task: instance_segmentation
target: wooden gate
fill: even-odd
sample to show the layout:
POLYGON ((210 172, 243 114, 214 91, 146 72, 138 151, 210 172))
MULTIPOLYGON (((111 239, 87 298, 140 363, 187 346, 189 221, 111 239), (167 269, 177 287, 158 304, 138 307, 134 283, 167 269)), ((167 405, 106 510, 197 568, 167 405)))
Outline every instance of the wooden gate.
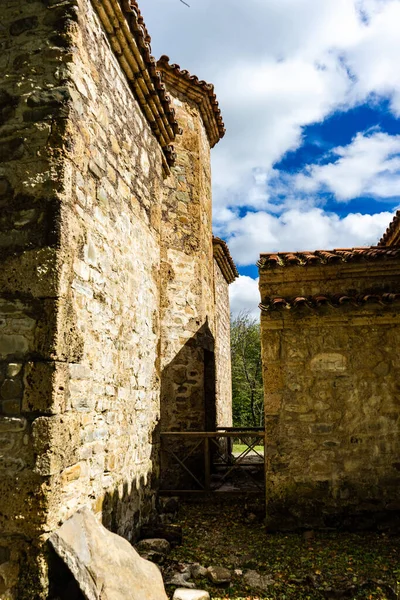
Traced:
POLYGON ((161 492, 167 492, 171 494, 203 494, 218 493, 241 494, 265 494, 265 431, 261 428, 257 429, 249 428, 221 428, 214 432, 161 432, 162 463, 161 492))

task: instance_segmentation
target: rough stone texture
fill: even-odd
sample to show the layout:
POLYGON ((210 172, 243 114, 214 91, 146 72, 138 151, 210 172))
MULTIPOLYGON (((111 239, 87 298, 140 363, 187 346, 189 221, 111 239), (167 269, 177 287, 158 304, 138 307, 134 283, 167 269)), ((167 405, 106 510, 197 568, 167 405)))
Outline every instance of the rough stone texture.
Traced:
POLYGON ((87 600, 167 600, 161 574, 157 567, 152 563, 141 558, 134 548, 123 538, 112 533, 96 521, 95 516, 85 507, 64 523, 61 528, 53 532, 49 540, 54 549, 70 570, 87 600))
POLYGON ((193 563, 190 568, 192 577, 196 579, 202 578, 207 576, 207 568, 204 567, 198 563, 193 563))
MULTIPOLYGON (((209 141, 197 105, 169 85, 168 90, 173 100, 177 120, 183 131, 181 138, 176 140, 175 149, 177 156, 176 163, 165 183, 162 218, 161 244, 161 431, 214 431, 216 426, 216 386, 215 345, 216 329, 211 211, 212 207, 209 141)), ((163 454, 162 473, 163 488, 176 489, 193 485, 193 481, 167 456, 163 454)), ((201 449, 192 454, 190 461, 192 468, 202 460, 201 449)), ((177 451, 180 443, 168 440, 168 444, 177 451)))
POLYGON ((211 207, 210 146, 197 105, 171 87, 167 88, 172 97, 177 119, 183 130, 183 135, 176 141, 175 148, 177 155, 176 164, 165 184, 162 220, 161 255, 162 298, 161 313, 161 359, 162 379, 161 398, 162 412, 161 419, 162 429, 189 431, 214 429, 216 424, 215 407, 215 317, 211 207), (210 389, 206 390, 206 379, 210 389))
POLYGON ((223 567, 217 566, 210 566, 207 570, 208 576, 211 582, 217 585, 220 585, 230 583, 231 579, 231 572, 227 569, 223 567))
POLYGON ((162 172, 161 150, 130 89, 114 55, 90 1, 79 0, 80 26, 75 33, 76 51, 70 69, 74 102, 67 133, 73 141, 65 157, 71 196, 64 208, 63 229, 65 248, 64 294, 71 293, 71 316, 66 326, 74 329, 82 341, 80 357, 69 363, 67 378, 69 391, 67 412, 75 415, 79 445, 73 461, 63 464, 54 476, 57 487, 57 501, 62 508, 55 513, 50 527, 73 514, 90 497, 93 510, 102 514, 103 522, 114 531, 130 540, 152 512, 158 468, 157 448, 151 445, 159 416, 159 395, 160 379, 157 367, 159 335, 159 248, 162 172))
POLYGON ((0 594, 8 600, 41 600, 48 597, 48 564, 45 543, 50 533, 82 506, 89 505, 108 528, 131 540, 152 514, 159 475, 159 446, 161 370, 174 363, 174 383, 183 412, 181 426, 205 428, 205 387, 215 413, 215 367, 213 356, 216 332, 213 260, 212 254, 209 144, 195 105, 189 107, 177 170, 164 180, 162 150, 129 85, 90 0, 7 0, 1 10, 0 43, 0 544, 2 560, 0 567, 0 594), (214 386, 205 386, 205 373, 211 370, 214 386))
MULTIPOLYGON (((35 599, 40 596, 41 581, 45 568, 38 557, 41 535, 46 527, 48 480, 40 471, 37 464, 34 433, 36 426, 35 420, 42 407, 36 406, 27 410, 27 403, 33 402, 34 389, 48 365, 53 376, 68 352, 72 357, 79 353, 79 341, 60 327, 60 337, 55 332, 70 308, 68 300, 61 307, 57 301, 60 264, 58 252, 60 212, 64 183, 64 168, 61 156, 66 137, 66 120, 71 100, 67 83, 68 50, 76 17, 74 2, 65 2, 62 8, 38 1, 24 2, 9 0, 2 4, 0 35, 0 546, 3 550, 0 568, 0 594, 7 600, 14 597, 35 599), (20 572, 20 561, 25 568, 20 572)), ((53 393, 52 385, 45 381, 38 402, 46 404, 46 409, 64 402, 65 389, 53 393)))
MULTIPOLYGON (((267 438, 267 524, 274 529, 337 527, 364 528, 378 523, 381 527, 394 522, 399 510, 400 472, 400 401, 399 388, 400 364, 397 349, 400 339, 400 312, 398 303, 387 305, 371 302, 361 306, 345 305, 335 308, 328 305, 315 308, 280 309, 263 312, 261 320, 267 438)), ((263 302, 269 297, 291 298, 319 294, 369 294, 400 291, 400 265, 398 260, 380 265, 366 263, 260 269, 260 289, 263 302)))
POLYGON ((216 395, 217 425, 220 427, 232 427, 232 386, 231 363, 230 338, 230 316, 229 293, 229 287, 225 278, 222 273, 220 267, 214 259, 214 271, 215 289, 216 307, 215 311, 216 317, 216 343, 215 347, 216 357, 216 395))
POLYGON ((263 575, 253 570, 248 570, 244 575, 244 580, 246 584, 249 588, 253 589, 259 592, 268 592, 274 586, 275 582, 274 580, 266 575, 263 575))
POLYGON ((170 543, 164 539, 160 539, 155 538, 142 540, 136 545, 137 551, 145 553, 151 551, 155 551, 164 554, 168 554, 171 549, 170 543))

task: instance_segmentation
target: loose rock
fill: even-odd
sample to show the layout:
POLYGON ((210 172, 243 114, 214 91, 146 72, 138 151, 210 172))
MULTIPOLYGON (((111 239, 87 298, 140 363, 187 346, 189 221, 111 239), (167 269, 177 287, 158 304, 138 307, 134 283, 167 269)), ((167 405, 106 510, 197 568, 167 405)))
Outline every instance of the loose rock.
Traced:
POLYGON ((190 568, 192 577, 195 579, 203 578, 207 576, 208 572, 207 568, 204 567, 198 563, 193 563, 190 568))
POLYGON ((61 528, 53 533, 49 540, 56 552, 69 568, 84 595, 87 600, 98 600, 101 596, 103 600, 167 600, 160 571, 156 566, 140 557, 136 551, 129 542, 117 535, 110 532, 97 521, 95 517, 88 508, 83 508, 63 524, 61 528))
POLYGON ((137 551, 141 554, 147 554, 145 553, 155 552, 166 555, 170 552, 171 548, 170 544, 167 540, 163 539, 155 538, 150 539, 145 539, 140 541, 136 546, 137 551))
POLYGON ((257 571, 251 570, 244 575, 244 579, 247 585, 255 590, 264 592, 269 590, 272 585, 276 582, 272 579, 267 576, 259 574, 257 571))
POLYGON ((209 578, 211 582, 217 585, 221 585, 230 583, 231 579, 231 574, 229 570, 223 567, 217 566, 212 566, 207 569, 207 573, 209 578))
POLYGON ((189 581, 192 575, 190 566, 182 563, 176 566, 174 571, 169 573, 167 572, 165 575, 165 583, 168 585, 178 586, 182 588, 187 588, 191 589, 195 588, 195 584, 189 581))
POLYGON ((141 528, 141 539, 157 538, 161 538, 167 540, 174 548, 174 546, 182 544, 182 527, 178 525, 169 524, 161 525, 148 525, 141 528))
POLYGON ((172 600, 210 600, 210 596, 208 592, 200 590, 176 589, 172 600))
POLYGON ((154 539, 148 539, 142 540, 136 545, 136 549, 143 558, 159 565, 162 565, 165 561, 165 560, 171 549, 171 547, 168 541, 164 539, 152 538, 154 539))

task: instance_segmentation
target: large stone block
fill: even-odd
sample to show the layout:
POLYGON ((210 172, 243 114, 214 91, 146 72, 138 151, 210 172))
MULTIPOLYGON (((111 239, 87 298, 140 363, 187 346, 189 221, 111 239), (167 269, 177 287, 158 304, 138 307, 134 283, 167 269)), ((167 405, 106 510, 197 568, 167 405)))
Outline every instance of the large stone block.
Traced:
POLYGON ((45 417, 39 417, 33 422, 32 427, 33 448, 36 455, 35 467, 34 471, 43 476, 51 476, 59 473, 67 467, 77 463, 80 444, 80 422, 79 415, 69 414, 45 417))
POLYGON ((156 565, 141 558, 129 542, 105 529, 88 509, 84 508, 79 511, 71 518, 64 523, 61 528, 53 533, 50 538, 50 543, 69 568, 87 600, 98 600, 100 597, 105 600, 125 600, 129 597, 133 600, 167 600, 161 574, 156 565))
POLYGON ((68 366, 66 363, 54 362, 29 362, 25 364, 24 375, 24 389, 22 405, 22 411, 25 413, 29 412, 51 414, 61 413, 65 411, 67 405, 68 395, 68 366))

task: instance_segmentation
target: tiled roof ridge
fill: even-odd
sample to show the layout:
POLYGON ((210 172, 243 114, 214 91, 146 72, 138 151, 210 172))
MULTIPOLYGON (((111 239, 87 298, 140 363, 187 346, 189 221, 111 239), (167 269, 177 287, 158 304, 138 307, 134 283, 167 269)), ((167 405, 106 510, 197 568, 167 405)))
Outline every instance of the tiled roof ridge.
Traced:
POLYGON ((385 306, 400 301, 400 293, 367 293, 369 294, 348 295, 344 294, 328 295, 322 294, 311 296, 300 296, 288 299, 281 297, 276 297, 266 298, 259 306, 262 312, 267 313, 275 310, 284 309, 290 310, 303 307, 314 310, 324 306, 329 306, 337 309, 347 305, 352 305, 356 307, 361 307, 369 303, 376 303, 385 306))
POLYGON ((380 240, 378 246, 382 247, 390 245, 394 242, 400 245, 400 210, 397 210, 396 214, 391 222, 380 240))
POLYGON ((166 79, 173 78, 175 82, 181 81, 184 85, 178 90, 185 94, 190 89, 194 90, 195 94, 191 98, 199 104, 201 111, 204 123, 209 139, 212 148, 220 139, 224 137, 226 131, 218 101, 214 89, 214 85, 201 80, 196 76, 174 63, 170 65, 170 60, 168 56, 162 55, 158 61, 157 66, 162 72, 166 79), (207 100, 208 107, 204 106, 204 98, 207 100))
POLYGON ((213 235, 213 240, 214 256, 228 284, 233 283, 239 275, 238 271, 229 250, 228 244, 222 239, 213 235))
POLYGON ((151 54, 151 39, 145 24, 136 0, 92 0, 94 6, 106 32, 110 43, 125 74, 142 110, 162 148, 167 165, 173 165, 175 158, 174 150, 171 145, 179 131, 179 126, 175 118, 175 114, 170 97, 163 82, 155 59, 151 54))
POLYGON ((400 245, 387 247, 383 246, 378 246, 347 248, 342 248, 331 250, 302 251, 298 252, 282 252, 261 254, 260 259, 257 263, 258 268, 268 268, 298 266, 319 266, 327 264, 333 264, 363 261, 367 262, 382 259, 387 259, 400 258, 400 245))
POLYGON ((144 37, 150 48, 151 46, 151 37, 146 26, 137 1, 135 0, 121 0, 122 8, 127 12, 136 11, 137 15, 137 20, 142 29, 144 37))

